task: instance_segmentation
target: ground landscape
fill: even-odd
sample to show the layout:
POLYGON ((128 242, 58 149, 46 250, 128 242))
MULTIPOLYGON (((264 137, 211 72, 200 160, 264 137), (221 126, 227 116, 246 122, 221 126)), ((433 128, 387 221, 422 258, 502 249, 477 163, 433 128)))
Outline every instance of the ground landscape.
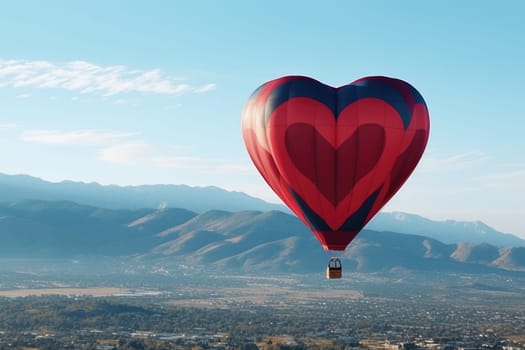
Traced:
MULTIPOLYGON (((51 184, 28 177, 0 176, 0 189, 18 188, 7 192, 12 200, 0 204, 0 349, 283 349, 441 349, 445 350, 484 349, 513 350, 525 348, 525 242, 515 236, 497 231, 480 222, 434 221, 406 213, 383 213, 367 227, 342 255, 344 279, 328 281, 323 274, 328 255, 299 220, 285 211, 260 208, 260 202, 249 197, 212 188, 228 203, 244 197, 247 210, 235 211, 211 209, 204 205, 207 195, 193 197, 196 211, 169 206, 158 192, 149 188, 113 188, 77 183, 51 184), (100 201, 111 189, 121 209, 74 202, 96 192, 100 201), (160 201, 160 205, 141 208, 123 206, 131 195, 138 204, 143 196, 160 201), (28 186, 41 196, 35 199, 19 198, 28 186), (66 199, 56 201, 57 192, 66 199)), ((166 187, 170 197, 180 187, 166 187)), ((206 188, 199 188, 198 193, 208 193, 206 188)))
POLYGON ((471 274, 413 273, 405 271, 394 271, 387 273, 347 273, 341 281, 327 281, 322 274, 228 274, 212 268, 181 266, 162 269, 157 266, 135 265, 130 260, 125 271, 113 260, 99 261, 100 266, 106 264, 106 272, 92 271, 80 261, 75 263, 77 271, 67 269, 61 272, 58 266, 67 266, 71 261, 56 261, 49 264, 16 260, 2 262, 0 306, 0 348, 75 349, 242 349, 255 346, 266 349, 287 349, 396 348, 463 349, 468 348, 503 349, 523 347, 525 327, 525 277, 522 273, 496 274, 471 274), (10 264, 18 269, 16 273, 5 271, 10 264))

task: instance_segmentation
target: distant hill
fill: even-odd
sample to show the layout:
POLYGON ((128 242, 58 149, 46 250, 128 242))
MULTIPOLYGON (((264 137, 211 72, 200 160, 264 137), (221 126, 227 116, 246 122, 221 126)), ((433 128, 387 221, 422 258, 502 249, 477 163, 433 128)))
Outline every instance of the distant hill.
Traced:
POLYGON ((89 183, 66 181, 55 183, 46 181, 26 175, 8 175, 0 173, 0 202, 11 202, 29 199, 34 199, 48 201, 60 201, 64 200, 102 208, 120 209, 156 208, 165 206, 177 208, 184 208, 192 211, 199 212, 215 209, 221 209, 230 211, 253 210, 267 211, 272 210, 288 211, 284 206, 270 203, 240 192, 229 191, 215 187, 194 187, 183 185, 153 185, 131 186, 101 185, 97 183, 89 183))
POLYGON ((197 263, 210 263, 230 268, 251 269, 264 269, 288 271, 308 271, 312 268, 323 266, 326 262, 326 256, 319 244, 299 220, 292 216, 278 211, 266 212, 259 212, 255 211, 234 213, 222 211, 211 211, 198 215, 182 225, 175 226, 161 233, 166 242, 156 247, 151 252, 155 256, 172 255, 182 255, 197 263))
POLYGON ((381 212, 365 227, 371 230, 384 231, 391 231, 401 233, 416 233, 424 236, 433 238, 445 243, 456 243, 460 242, 479 243, 486 243, 500 247, 510 246, 517 247, 525 247, 525 241, 514 235, 500 232, 479 221, 470 222, 449 220, 443 221, 436 221, 427 219, 417 215, 398 212, 381 212))
MULTIPOLYGON (((319 272, 326 263, 328 255, 313 236, 296 217, 279 211, 248 211, 234 212, 215 210, 198 213, 184 209, 165 208, 155 209, 109 209, 83 205, 68 201, 24 200, 0 205, 0 257, 41 258, 65 258, 72 259, 79 256, 124 256, 163 263, 184 262, 191 265, 212 266, 242 271, 293 272, 319 272)), ((413 271, 484 272, 508 270, 525 271, 525 248, 501 248, 487 244, 458 243, 448 244, 420 235, 364 230, 344 253, 345 270, 369 272, 394 270, 399 269, 413 271)))
MULTIPOLYGON (((182 208, 195 213, 201 213, 212 210, 221 210, 233 212, 254 210, 259 211, 273 211, 277 210, 287 213, 291 213, 285 206, 269 203, 240 192, 233 192, 214 187, 192 187, 184 185, 108 186, 98 184, 67 181, 54 183, 25 175, 10 175, 0 174, 0 203, 10 203, 29 199, 47 201, 67 201, 100 208, 117 209, 162 208, 164 207, 182 208)), ((386 231, 422 235, 446 243, 485 243, 499 247, 525 247, 525 241, 511 234, 499 232, 479 221, 465 222, 449 220, 443 221, 433 221, 417 215, 398 212, 389 213, 381 212, 367 225, 366 229, 377 231, 386 231)), ((154 229, 150 225, 158 225, 171 220, 168 212, 161 212, 151 215, 161 215, 157 218, 147 217, 143 225, 139 222, 133 224, 154 229), (164 222, 160 217, 165 217, 164 222)))
MULTIPOLYGON (((23 201, 0 205, 0 257, 64 257, 69 258, 81 255, 123 255, 134 254, 150 247, 156 243, 149 230, 142 230, 147 224, 138 225, 136 221, 154 213, 152 209, 130 210, 112 210, 82 205, 66 201, 49 202, 36 200, 23 200, 23 201), (136 226, 130 227, 134 222, 136 226)), ((185 220, 189 217, 187 210, 172 209, 167 212, 171 215, 170 225, 181 222, 177 220, 178 215, 185 220)), ((156 225, 163 229, 163 227, 161 222, 156 225)))

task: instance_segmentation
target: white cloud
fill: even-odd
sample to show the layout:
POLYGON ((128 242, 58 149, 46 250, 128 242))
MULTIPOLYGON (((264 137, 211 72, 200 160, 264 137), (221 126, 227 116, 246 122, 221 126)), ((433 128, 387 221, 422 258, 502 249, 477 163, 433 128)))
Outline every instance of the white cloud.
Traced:
POLYGON ((178 109, 182 107, 182 104, 181 103, 177 103, 179 104, 165 106, 164 109, 165 110, 171 110, 178 109))
POLYGON ((210 83, 212 84, 207 84, 203 86, 195 88, 194 91, 194 92, 199 93, 209 92, 210 91, 215 90, 216 86, 216 84, 210 83))
POLYGON ((471 151, 458 154, 438 157, 430 153, 424 155, 418 168, 424 172, 434 172, 455 171, 469 169, 479 165, 490 159, 489 155, 485 153, 477 151, 471 151))
POLYGON ((217 172, 235 174, 253 172, 253 167, 229 162, 220 159, 189 156, 179 154, 181 147, 170 147, 172 151, 164 149, 160 150, 154 146, 141 141, 112 144, 100 150, 97 158, 108 163, 132 165, 155 168, 172 169, 191 169, 201 171, 206 173, 213 172, 217 172), (174 148, 179 150, 173 152, 174 148))
POLYGON ((159 152, 151 145, 138 140, 137 142, 130 142, 114 144, 103 149, 99 152, 98 159, 111 163, 144 166, 162 168, 175 168, 179 169, 186 168, 205 168, 215 161, 202 158, 176 155, 172 154, 166 154, 159 152))
POLYGON ((216 86, 212 83, 208 83, 201 86, 194 86, 181 82, 177 79, 165 76, 158 69, 148 70, 133 70, 121 65, 111 66, 100 66, 84 61, 75 61, 58 64, 46 61, 6 60, 0 60, 0 87, 63 89, 84 94, 90 93, 106 96, 132 92, 162 94, 179 95, 186 93, 201 93, 213 90, 216 86))
MULTIPOLYGON (((223 159, 209 158, 181 155, 181 152, 187 153, 187 147, 179 146, 171 146, 160 148, 140 140, 134 139, 141 134, 137 132, 88 130, 63 131, 59 130, 28 130, 20 133, 20 139, 23 141, 49 145, 73 145, 98 146, 97 159, 109 163, 131 165, 154 168, 175 169, 191 169, 205 172, 216 172, 234 174, 254 172, 253 167, 243 164, 239 164, 223 159)), ((12 126, 6 124, 5 127, 12 126)))
POLYGON ((151 158, 151 164, 158 167, 163 168, 201 168, 206 167, 210 161, 206 159, 197 157, 180 156, 170 155, 156 155, 151 158))
POLYGON ((501 181, 516 180, 525 179, 525 169, 515 169, 517 170, 512 170, 505 172, 489 174, 482 177, 483 178, 488 180, 501 181))
POLYGON ((125 99, 118 99, 113 102, 113 103, 117 105, 124 105, 128 103, 129 102, 125 99))
POLYGON ((515 195, 521 192, 523 192, 521 196, 525 195, 525 169, 515 169, 504 172, 494 173, 479 176, 479 180, 483 185, 487 187, 498 188, 508 188, 513 190, 515 195))
POLYGON ((226 173, 253 173, 255 169, 254 165, 248 164, 226 163, 218 165, 215 168, 216 171, 226 173))
POLYGON ((150 156, 152 149, 151 145, 141 142, 130 142, 128 143, 124 143, 113 145, 103 149, 99 152, 98 159, 111 163, 133 165, 149 163, 150 156))
POLYGON ((22 99, 30 98, 32 95, 33 94, 26 93, 24 94, 20 94, 15 97, 22 99))
POLYGON ((5 129, 13 129, 17 127, 18 126, 14 123, 0 123, 0 130, 5 129))
POLYGON ((29 130, 23 132, 20 137, 22 141, 34 142, 44 144, 80 145, 103 145, 117 142, 125 138, 132 137, 140 134, 136 132, 112 132, 108 131, 86 130, 65 131, 47 130, 29 130))

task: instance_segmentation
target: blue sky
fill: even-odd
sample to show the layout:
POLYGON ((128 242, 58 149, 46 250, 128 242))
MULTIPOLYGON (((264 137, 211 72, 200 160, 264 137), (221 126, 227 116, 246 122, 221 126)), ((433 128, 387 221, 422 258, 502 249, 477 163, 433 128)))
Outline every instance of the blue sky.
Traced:
POLYGON ((240 191, 272 201, 278 201, 259 176, 246 154, 240 132, 240 116, 245 101, 254 89, 266 81, 288 74, 307 75, 335 87, 368 75, 385 75, 400 78, 413 84, 425 97, 431 116, 431 134, 427 150, 416 172, 384 210, 405 211, 436 219, 480 220, 499 230, 525 236, 525 201, 525 115, 523 111, 525 67, 525 2, 519 1, 210 1, 94 1, 78 2, 56 1, 19 1, 2 4, 0 21, 0 173, 27 174, 53 181, 72 180, 124 185, 163 183, 216 186, 240 191))

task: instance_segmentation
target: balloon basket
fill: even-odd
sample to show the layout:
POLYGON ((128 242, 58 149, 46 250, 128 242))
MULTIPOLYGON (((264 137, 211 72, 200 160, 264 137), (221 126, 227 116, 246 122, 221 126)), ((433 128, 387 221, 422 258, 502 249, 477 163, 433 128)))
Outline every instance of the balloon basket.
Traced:
POLYGON ((339 258, 331 258, 328 263, 326 270, 326 278, 329 279, 338 279, 342 278, 342 266, 341 262, 339 258))

